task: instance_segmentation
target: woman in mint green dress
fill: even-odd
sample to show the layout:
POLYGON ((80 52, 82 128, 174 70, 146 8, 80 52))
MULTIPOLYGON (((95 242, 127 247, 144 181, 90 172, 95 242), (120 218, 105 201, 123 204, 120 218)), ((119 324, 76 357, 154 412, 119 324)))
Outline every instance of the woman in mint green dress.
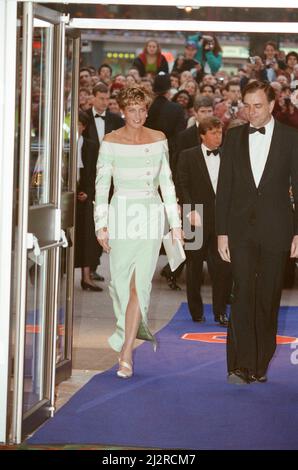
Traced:
POLYGON ((125 118, 125 126, 106 135, 101 145, 97 165, 96 190, 94 215, 96 235, 99 242, 110 257, 111 282, 109 287, 117 322, 115 331, 109 339, 110 346, 120 353, 118 376, 124 378, 132 377, 133 373, 132 351, 136 337, 140 339, 152 341, 155 348, 156 342, 148 327, 147 315, 149 306, 152 278, 155 270, 164 231, 164 207, 166 211, 174 242, 176 238, 183 239, 175 191, 168 162, 168 151, 167 142, 163 133, 143 127, 151 100, 147 92, 142 87, 131 87, 121 91, 117 98, 125 118), (108 198, 112 177, 114 186, 114 193, 109 205, 108 198), (158 187, 160 187, 163 200, 159 196, 158 187))

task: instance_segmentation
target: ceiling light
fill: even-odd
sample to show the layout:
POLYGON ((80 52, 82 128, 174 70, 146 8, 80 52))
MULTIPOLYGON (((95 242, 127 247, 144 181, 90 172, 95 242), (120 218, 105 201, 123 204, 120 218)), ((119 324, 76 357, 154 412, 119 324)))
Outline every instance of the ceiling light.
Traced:
POLYGON ((70 22, 70 26, 75 28, 90 29, 138 30, 159 31, 187 31, 191 32, 202 31, 223 32, 264 33, 280 33, 297 34, 298 28, 298 24, 294 22, 242 22, 218 21, 168 20, 153 20, 149 19, 145 20, 119 19, 82 18, 81 18, 73 18, 70 22))

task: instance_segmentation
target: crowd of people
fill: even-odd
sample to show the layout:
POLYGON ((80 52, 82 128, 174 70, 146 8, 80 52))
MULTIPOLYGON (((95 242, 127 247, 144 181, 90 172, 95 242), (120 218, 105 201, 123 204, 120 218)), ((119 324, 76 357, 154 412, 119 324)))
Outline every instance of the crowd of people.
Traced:
MULTIPOLYGON (((167 206, 167 190, 172 194, 169 200, 173 205, 173 197, 182 206, 191 205, 187 217, 192 227, 202 227, 204 241, 200 247, 186 253, 187 300, 192 321, 205 322, 201 292, 203 261, 207 261, 212 283, 214 321, 224 327, 228 327, 226 308, 233 294, 233 278, 227 245, 218 253, 215 217, 215 203, 220 163, 221 147, 230 128, 247 129, 256 117, 247 109, 255 105, 258 113, 258 106, 245 100, 247 95, 260 97, 260 107, 265 106, 267 113, 264 122, 271 122, 271 114, 276 121, 298 129, 298 54, 294 51, 284 55, 273 42, 266 42, 263 57, 250 57, 232 77, 222 69, 222 51, 216 36, 196 34, 188 38, 183 55, 177 57, 171 71, 157 40, 149 40, 126 74, 113 76, 111 65, 102 64, 97 71, 94 67, 83 67, 80 71, 79 121, 82 128, 78 164, 80 178, 78 183, 76 265, 82 268, 82 288, 97 291, 103 290, 94 281, 104 279, 96 271, 102 249, 110 253, 107 219, 112 195, 123 194, 129 199, 129 194, 138 194, 138 198, 157 197, 156 178, 159 183, 173 234, 183 240, 178 212, 172 212, 167 206), (94 246, 95 230, 90 207, 95 197, 96 231, 101 250, 94 246), (151 157, 152 146, 157 149, 156 142, 160 147, 157 153, 162 170, 154 168, 151 157), (134 157, 146 144, 143 166, 133 165, 134 157), (129 187, 127 171, 139 176, 141 181, 133 184, 139 189, 129 187), (204 224, 198 210, 196 204, 204 205, 204 224), (123 166, 131 151, 128 170, 123 166), (125 157, 121 166, 118 158, 121 154, 125 157), (144 177, 149 188, 142 187, 144 177)), ((147 327, 147 311, 152 278, 161 242, 159 237, 157 243, 148 243, 148 266, 143 252, 145 245, 125 244, 120 240, 111 242, 113 253, 110 260, 112 276, 111 294, 117 319, 117 330, 110 340, 111 347, 120 352, 119 376, 127 378, 133 375, 132 349, 135 337, 155 341, 147 327), (143 271, 143 284, 140 277, 143 271)), ((262 361, 262 368, 248 367, 235 359, 236 352, 232 350, 230 365, 231 383, 249 383, 254 380, 265 381, 268 359, 262 361), (245 374, 236 372, 245 368, 245 374)), ((177 280, 184 263, 173 273, 166 265, 160 273, 167 278, 170 289, 180 289, 177 280)), ((238 293, 234 278, 234 292, 237 298, 238 293)), ((272 334, 269 339, 272 350, 272 334)), ((230 331, 230 352, 232 347, 230 331)), ((145 227, 151 222, 144 221, 145 227)))
MULTIPOLYGON (((93 129, 93 133, 85 129, 84 136, 100 143, 104 134, 124 123, 116 95, 123 89, 136 85, 141 85, 150 93, 154 93, 157 98, 150 110, 146 125, 164 132, 169 141, 170 153, 170 165, 175 180, 178 155, 187 146, 191 147, 197 143, 196 127, 203 118, 213 115, 222 120, 224 133, 228 128, 243 124, 247 120, 241 96, 241 89, 251 81, 257 79, 269 81, 276 94, 273 116, 278 120, 290 126, 298 128, 298 67, 298 54, 294 51, 285 54, 279 50, 274 42, 267 42, 264 47, 263 57, 249 57, 242 67, 232 77, 222 69, 222 50, 216 36, 197 34, 189 37, 185 45, 184 53, 178 55, 171 70, 158 42, 154 39, 147 41, 142 52, 133 62, 125 75, 113 75, 112 67, 104 62, 97 70, 92 66, 81 67, 80 74, 79 104, 80 112, 86 112, 92 118, 91 109, 98 109, 101 113, 108 109, 108 116, 118 115, 117 124, 107 126, 98 138, 91 118, 91 125, 85 124, 86 128, 93 129), (168 107, 168 101, 179 105, 161 113, 161 108, 168 107), (103 86, 102 91, 98 91, 98 83, 103 86), (103 100, 102 106, 98 106, 98 100, 103 100), (190 128, 190 133, 184 131, 190 128)), ((173 289, 180 289, 177 279, 184 266, 182 266, 173 274, 167 265, 162 273, 167 279, 169 286, 173 289)), ((93 282, 91 288, 101 290, 93 282)), ((83 281, 90 281, 88 276, 83 281)), ((101 276, 94 272, 95 277, 101 276)))
POLYGON ((298 54, 294 51, 285 54, 279 50, 274 42, 266 42, 262 58, 258 56, 249 57, 246 62, 232 76, 223 70, 222 65, 223 56, 221 48, 215 36, 195 35, 190 37, 186 43, 184 53, 178 55, 170 72, 166 58, 156 40, 149 40, 146 44, 143 51, 133 62, 125 75, 118 74, 114 76, 110 64, 103 64, 96 70, 93 66, 83 67, 80 72, 80 109, 87 110, 92 106, 93 95, 92 88, 100 81, 108 86, 110 95, 109 102, 109 108, 111 112, 121 114, 116 98, 117 93, 124 87, 140 84, 152 92, 154 77, 160 72, 169 73, 171 81, 170 99, 180 104, 184 110, 186 126, 190 125, 193 121, 194 111, 194 99, 200 95, 207 95, 211 97, 215 108, 214 114, 224 121, 225 127, 232 123, 245 120, 241 98, 241 89, 252 79, 268 80, 276 91, 276 103, 273 115, 279 120, 293 127, 298 127, 298 117, 297 100, 295 92, 298 82, 298 54))

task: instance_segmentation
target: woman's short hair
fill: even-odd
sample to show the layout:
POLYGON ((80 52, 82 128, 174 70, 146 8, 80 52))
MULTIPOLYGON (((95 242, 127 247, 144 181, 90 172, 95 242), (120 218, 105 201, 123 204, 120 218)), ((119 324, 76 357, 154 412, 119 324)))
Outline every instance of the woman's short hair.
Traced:
POLYGON ((151 105, 153 98, 149 91, 143 86, 140 85, 124 88, 117 94, 117 101, 120 109, 124 110, 127 106, 137 104, 145 103, 147 109, 151 105))

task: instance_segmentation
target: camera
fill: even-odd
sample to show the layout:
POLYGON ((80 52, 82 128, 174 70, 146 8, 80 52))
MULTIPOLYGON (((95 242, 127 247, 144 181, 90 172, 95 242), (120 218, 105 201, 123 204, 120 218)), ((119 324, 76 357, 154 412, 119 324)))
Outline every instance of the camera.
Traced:
POLYGON ((214 46, 214 40, 212 36, 210 36, 204 35, 203 37, 202 35, 203 44, 204 48, 208 49, 208 50, 213 48, 214 46))
POLYGON ((249 60, 251 64, 255 64, 256 62, 256 58, 255 57, 251 57, 250 55, 249 60))
POLYGON ((232 116, 237 114, 238 110, 238 103, 235 99, 235 101, 232 101, 230 107, 230 113, 232 116))
POLYGON ((272 60, 268 59, 270 60, 266 60, 266 68, 271 68, 277 63, 276 59, 270 59, 272 60))

